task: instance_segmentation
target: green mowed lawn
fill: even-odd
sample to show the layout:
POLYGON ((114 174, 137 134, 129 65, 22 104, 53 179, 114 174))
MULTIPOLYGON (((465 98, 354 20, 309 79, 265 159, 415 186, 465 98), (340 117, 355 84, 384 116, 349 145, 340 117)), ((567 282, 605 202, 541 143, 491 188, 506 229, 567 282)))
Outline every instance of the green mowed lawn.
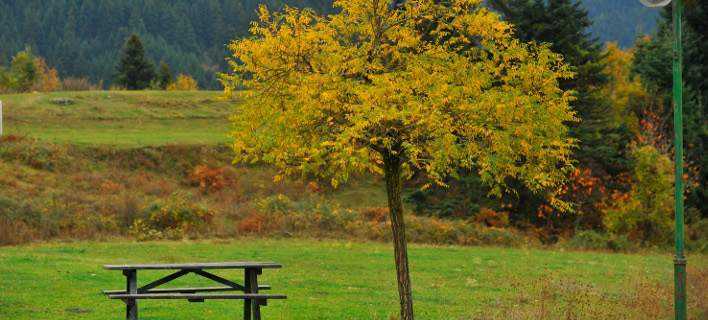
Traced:
MULTIPOLYGON (((102 270, 101 266, 108 263, 226 261, 246 260, 275 261, 284 264, 284 269, 264 271, 262 283, 273 285, 272 292, 288 294, 287 301, 274 301, 264 309, 264 319, 388 319, 397 313, 397 295, 391 246, 384 243, 352 243, 339 241, 238 239, 226 241, 180 242, 121 242, 109 243, 87 242, 45 244, 0 248, 0 319, 122 319, 124 308, 122 302, 109 300, 99 293, 101 289, 118 289, 124 286, 123 278, 118 272, 102 270)), ((649 278, 653 281, 668 282, 673 278, 671 256, 649 254, 635 255, 498 248, 466 247, 441 247, 413 245, 410 252, 416 311, 419 319, 467 319, 494 306, 513 306, 522 290, 533 290, 533 283, 550 276, 596 287, 611 299, 624 290, 628 279, 635 277, 649 278)), ((150 300, 140 303, 141 319, 238 319, 241 313, 241 304, 237 302, 208 301, 204 303, 150 300)), ((162 273, 152 272, 138 273, 142 284, 157 278, 162 273)), ((236 271, 227 271, 220 274, 241 280, 242 274, 236 271)), ((202 284, 198 278, 186 280, 202 284)))
POLYGON ((222 93, 213 91, 178 92, 156 91, 87 91, 81 92, 32 93, 26 94, 0 95, 4 108, 4 128, 5 134, 28 136, 51 142, 84 145, 111 145, 121 147, 130 147, 153 146, 171 144, 216 144, 228 142, 229 115, 233 113, 236 103, 222 99, 222 93), (61 103, 70 100, 70 105, 61 103))

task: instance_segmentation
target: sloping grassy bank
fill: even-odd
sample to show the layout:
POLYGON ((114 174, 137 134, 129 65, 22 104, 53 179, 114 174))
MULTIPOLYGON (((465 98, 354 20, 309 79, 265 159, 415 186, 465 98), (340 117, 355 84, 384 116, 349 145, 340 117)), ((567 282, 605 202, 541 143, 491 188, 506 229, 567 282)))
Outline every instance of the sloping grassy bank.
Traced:
POLYGON ((31 137, 49 142, 79 145, 110 145, 116 147, 130 147, 153 146, 172 144, 198 144, 211 145, 228 142, 229 115, 233 113, 236 102, 221 100, 221 92, 207 91, 192 91, 188 92, 172 91, 86 91, 81 92, 28 93, 24 94, 0 95, 0 99, 3 103, 5 120, 4 127, 5 134, 31 137))
MULTIPOLYGON (((132 148, 94 147, 58 145, 27 138, 8 136, 0 140, 0 244, 16 244, 36 240, 48 240, 57 238, 88 239, 117 236, 127 236, 139 239, 230 237, 256 234, 283 237, 347 238, 364 240, 388 240, 389 232, 383 189, 378 181, 362 178, 334 191, 315 182, 295 181, 273 182, 273 171, 263 166, 232 166, 230 150, 224 146, 167 146, 132 148)), ((514 230, 486 227, 471 220, 448 220, 410 215, 408 221, 410 239, 415 242, 447 244, 493 244, 515 246, 535 243, 532 238, 514 230)))

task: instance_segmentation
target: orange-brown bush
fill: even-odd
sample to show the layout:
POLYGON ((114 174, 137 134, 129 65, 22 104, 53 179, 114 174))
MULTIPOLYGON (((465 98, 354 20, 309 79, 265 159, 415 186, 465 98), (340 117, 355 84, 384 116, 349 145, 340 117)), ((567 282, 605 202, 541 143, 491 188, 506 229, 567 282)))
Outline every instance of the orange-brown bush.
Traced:
POLYGON ((264 226, 266 222, 266 218, 261 214, 257 212, 253 212, 248 215, 242 220, 238 222, 238 231, 241 233, 249 233, 247 234, 256 233, 262 233, 264 230, 264 226))
POLYGON ((370 208, 364 208, 359 211, 363 219, 370 222, 384 222, 388 219, 389 213, 388 208, 384 207, 374 207, 370 208))
POLYGON ((27 225, 24 221, 18 220, 12 220, 5 217, 0 217, 0 245, 11 245, 24 243, 33 240, 37 238, 33 229, 27 225))
POLYGON ((61 82, 58 76, 58 73, 56 69, 48 67, 45 60, 38 56, 35 60, 35 65, 37 72, 37 79, 31 89, 32 91, 49 92, 58 90, 61 86, 61 82))
POLYGON ((226 167, 213 168, 207 165, 199 165, 194 168, 189 176, 189 180, 194 186, 198 186, 203 193, 209 193, 223 190, 226 186, 232 186, 234 178, 228 174, 226 167))
POLYGON ((489 227, 503 228, 509 226, 509 222, 508 213, 504 212, 498 212, 494 210, 487 208, 481 208, 479 213, 474 217, 474 221, 485 225, 489 227))

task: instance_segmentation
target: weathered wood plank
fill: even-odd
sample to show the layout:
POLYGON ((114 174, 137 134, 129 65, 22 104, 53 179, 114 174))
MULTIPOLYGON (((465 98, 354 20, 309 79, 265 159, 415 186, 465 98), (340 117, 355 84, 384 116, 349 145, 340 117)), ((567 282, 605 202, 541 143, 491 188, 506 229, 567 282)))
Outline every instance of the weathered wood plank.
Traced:
MULTIPOLYGON (((261 269, 248 268, 246 270, 246 274, 250 279, 250 289, 249 293, 258 294, 258 276, 262 273, 261 269)), ((250 301, 252 312, 253 320, 261 320, 260 307, 260 300, 256 299, 251 299, 250 301)))
MULTIPOLYGON (((252 286, 251 279, 249 271, 250 269, 246 268, 248 269, 245 269, 244 277, 244 281, 245 293, 249 294, 253 294, 252 290, 252 286)), ((244 299, 243 319, 246 320, 252 320, 252 312, 250 303, 250 299, 244 299)))
MULTIPOLYGON (((126 291, 130 294, 137 294, 137 270, 124 270, 123 273, 126 278, 126 291)), ((124 300, 126 304, 126 320, 138 320, 138 305, 136 299, 128 299, 124 300)))
POLYGON ((107 296, 112 299, 183 299, 187 300, 192 299, 202 299, 206 300, 211 299, 233 299, 242 300, 247 299, 251 300, 272 299, 287 299, 287 295, 273 294, 201 294, 179 293, 139 293, 135 294, 114 294, 107 296))
POLYGON ((206 263, 193 263, 171 264, 134 264, 112 265, 104 265, 104 269, 111 270, 163 270, 172 269, 185 270, 208 269, 235 269, 258 268, 264 268, 268 269, 277 268, 282 268, 282 265, 274 262, 262 262, 242 261, 240 262, 228 262, 206 263))
POLYGON ((181 270, 176 272, 152 282, 139 288, 138 289, 137 291, 141 293, 146 292, 152 289, 181 277, 191 272, 190 270, 181 270))
MULTIPOLYGON (((238 291, 240 291, 232 287, 186 287, 182 288, 160 288, 150 289, 144 293, 186 293, 209 292, 238 291)), ((123 294, 128 293, 124 290, 103 290, 102 293, 107 295, 114 294, 123 294)), ((259 290, 270 290, 272 286, 268 285, 259 285, 259 290)))
POLYGON ((211 280, 233 288, 241 291, 245 291, 245 287, 241 285, 214 274, 201 270, 192 270, 191 272, 211 280))

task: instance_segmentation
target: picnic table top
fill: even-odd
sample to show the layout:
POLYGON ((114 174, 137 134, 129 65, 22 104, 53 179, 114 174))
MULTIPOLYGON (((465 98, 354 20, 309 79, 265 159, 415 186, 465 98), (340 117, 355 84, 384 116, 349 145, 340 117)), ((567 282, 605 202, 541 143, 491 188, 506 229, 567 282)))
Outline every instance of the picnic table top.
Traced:
POLYGON ((273 262, 236 261, 238 262, 222 262, 200 263, 180 263, 158 264, 135 264, 113 265, 104 265, 104 269, 111 270, 168 270, 211 269, 235 269, 258 268, 281 268, 283 265, 273 262))

